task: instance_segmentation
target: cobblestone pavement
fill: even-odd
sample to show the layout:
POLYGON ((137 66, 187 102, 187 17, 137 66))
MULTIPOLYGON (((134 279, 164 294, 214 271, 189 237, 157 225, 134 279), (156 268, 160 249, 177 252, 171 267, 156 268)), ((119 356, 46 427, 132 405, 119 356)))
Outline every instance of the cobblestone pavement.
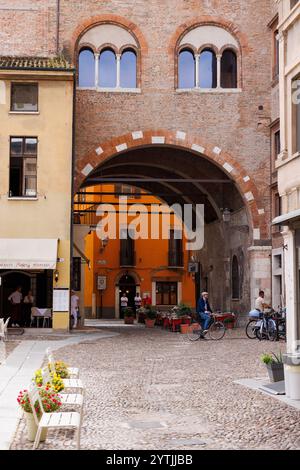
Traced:
MULTIPOLYGON (((184 335, 166 332, 159 329, 149 330, 133 327, 129 329, 118 329, 119 336, 89 343, 83 343, 58 350, 56 356, 81 369, 81 377, 87 387, 84 419, 81 436, 82 449, 175 449, 179 450, 200 449, 300 449, 300 412, 268 396, 233 383, 237 379, 245 378, 266 377, 266 370, 259 360, 260 353, 265 352, 284 350, 284 343, 272 343, 246 339, 243 330, 228 331, 225 338, 219 342, 205 341, 189 343, 184 335)), ((69 431, 60 432, 50 431, 46 442, 40 445, 40 449, 74 449, 73 433, 69 431)), ((33 445, 26 441, 25 422, 21 420, 11 449, 29 449, 33 445)))

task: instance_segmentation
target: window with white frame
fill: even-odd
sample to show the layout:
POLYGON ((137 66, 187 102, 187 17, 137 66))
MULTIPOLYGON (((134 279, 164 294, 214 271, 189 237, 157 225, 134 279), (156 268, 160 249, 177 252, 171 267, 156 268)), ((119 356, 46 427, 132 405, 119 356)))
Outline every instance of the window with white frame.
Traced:
POLYGON ((220 27, 213 25, 204 25, 196 27, 185 34, 180 40, 177 46, 178 56, 178 89, 184 89, 216 90, 237 89, 239 81, 238 72, 239 43, 230 32, 220 27))
POLYGON ((138 56, 139 46, 134 36, 124 28, 118 25, 112 24, 102 24, 94 27, 86 32, 81 38, 79 42, 78 71, 78 84, 80 88, 92 88, 105 91, 125 91, 138 90, 138 56))

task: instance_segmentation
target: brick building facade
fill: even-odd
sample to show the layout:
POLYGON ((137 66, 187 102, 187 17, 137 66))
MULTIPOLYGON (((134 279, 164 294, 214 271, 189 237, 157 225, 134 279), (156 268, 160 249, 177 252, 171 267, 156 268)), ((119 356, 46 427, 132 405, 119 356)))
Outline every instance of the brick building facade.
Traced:
MULTIPOLYGON (((35 1, 0 0, 0 55, 41 56, 62 55, 78 68, 78 54, 83 47, 90 48, 98 61, 101 33, 99 26, 109 25, 112 36, 104 45, 114 47, 114 31, 121 30, 132 37, 137 59, 137 84, 135 90, 104 90, 99 87, 77 87, 75 119, 75 191, 79 190, 81 185, 91 184, 88 178, 102 174, 110 176, 131 175, 136 169, 131 165, 131 172, 122 165, 129 159, 134 164, 134 152, 138 151, 142 167, 146 168, 144 148, 161 149, 161 158, 165 159, 165 167, 160 170, 143 170, 141 175, 154 177, 172 167, 173 153, 176 163, 173 175, 204 180, 204 176, 230 180, 232 189, 226 191, 223 186, 203 183, 198 194, 205 194, 214 210, 214 216, 207 221, 205 250, 194 255, 202 265, 207 288, 214 288, 213 303, 217 307, 247 311, 261 287, 271 296, 271 254, 272 246, 270 224, 271 216, 270 175, 270 126, 274 119, 271 97, 272 67, 272 31, 268 25, 273 16, 273 1, 225 1, 167 0, 160 2, 156 0, 98 1, 39 0, 35 1), (206 89, 178 89, 178 56, 186 37, 214 50, 219 62, 228 40, 236 53, 237 63, 237 86, 233 89, 226 89, 219 85, 206 89), (238 300, 232 297, 232 256, 238 256, 243 283, 238 300), (232 213, 230 228, 224 225, 221 211, 229 205, 232 213), (124 163, 116 160, 117 170, 113 173, 106 169, 110 162, 121 157, 124 163), (201 169, 209 165, 206 173, 201 169)), ((197 201, 197 184, 191 182, 192 200, 197 201)), ((147 189, 157 192, 161 191, 164 183, 147 189)))

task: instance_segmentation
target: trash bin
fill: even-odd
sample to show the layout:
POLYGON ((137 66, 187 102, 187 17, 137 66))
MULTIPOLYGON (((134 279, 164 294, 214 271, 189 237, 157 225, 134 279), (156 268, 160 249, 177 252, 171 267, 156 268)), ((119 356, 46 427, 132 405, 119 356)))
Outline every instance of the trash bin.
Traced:
POLYGON ((284 354, 283 357, 284 366, 285 384, 285 389, 287 397, 293 400, 300 400, 300 354, 293 353, 295 354, 284 354))

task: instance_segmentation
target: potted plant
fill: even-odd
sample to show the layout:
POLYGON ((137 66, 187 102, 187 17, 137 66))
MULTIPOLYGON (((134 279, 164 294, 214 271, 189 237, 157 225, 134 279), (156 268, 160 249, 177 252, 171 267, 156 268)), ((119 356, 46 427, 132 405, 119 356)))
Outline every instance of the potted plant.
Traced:
POLYGON ((267 354, 263 354, 261 357, 261 361, 266 365, 268 373, 270 380, 272 383, 282 381, 284 380, 284 369, 283 360, 281 352, 277 355, 275 353, 267 354))
MULTIPOLYGON (((34 418, 27 389, 20 391, 18 396, 17 401, 24 412, 25 417, 27 426, 27 436, 28 440, 34 442, 37 430, 37 425, 34 418)), ((40 391, 39 391, 44 410, 47 413, 54 412, 60 409, 62 405, 60 395, 53 391, 51 387, 45 386, 47 387, 41 387, 40 391)), ((34 405, 38 418, 41 414, 41 410, 37 401, 34 405)), ((47 433, 47 429, 43 429, 40 440, 45 441, 47 433)))
POLYGON ((146 328, 154 328, 155 323, 156 319, 156 312, 155 308, 151 305, 150 305, 146 307, 145 314, 145 324, 146 328))
POLYGON ((43 370, 39 369, 35 372, 35 376, 33 380, 34 380, 37 386, 42 387, 43 385, 46 386, 46 385, 52 388, 55 392, 59 392, 63 390, 64 388, 64 384, 62 378, 56 373, 50 373, 51 380, 52 381, 47 383, 43 383, 43 376, 42 371, 43 370))
POLYGON ((68 369, 69 366, 63 361, 56 361, 53 363, 48 363, 48 368, 50 373, 55 367, 56 374, 61 378, 64 379, 70 378, 70 375, 68 369))
POLYGON ((234 329, 235 323, 235 315, 230 313, 231 314, 226 314, 225 319, 224 317, 223 323, 224 323, 226 328, 229 329, 234 329))
POLYGON ((127 324, 134 324, 134 321, 135 317, 133 309, 130 307, 128 307, 124 309, 124 323, 127 324))

